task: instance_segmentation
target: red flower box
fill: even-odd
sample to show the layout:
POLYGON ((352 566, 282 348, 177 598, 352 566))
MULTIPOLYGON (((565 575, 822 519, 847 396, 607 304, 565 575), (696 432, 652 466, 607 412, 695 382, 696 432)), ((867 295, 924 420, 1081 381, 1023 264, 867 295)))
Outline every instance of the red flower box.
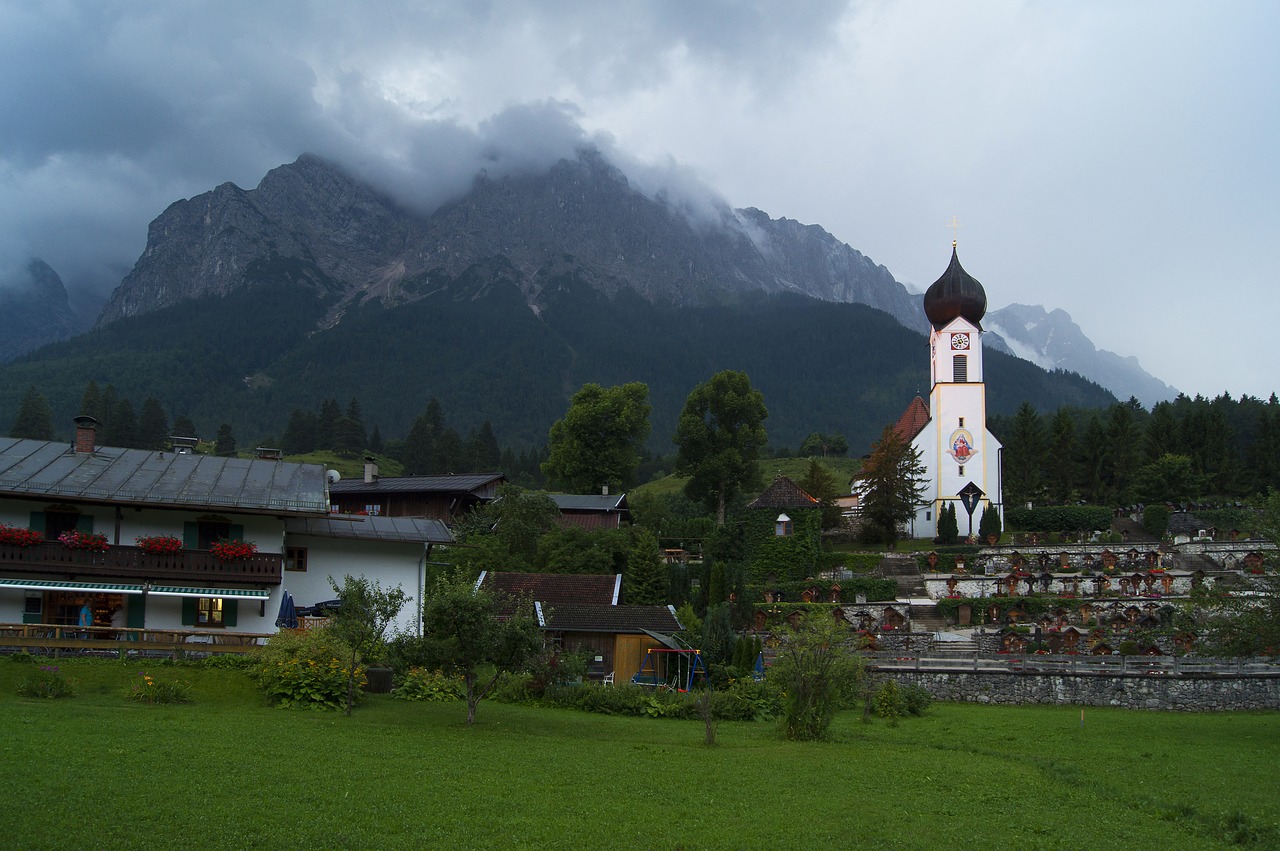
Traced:
POLYGON ((73 530, 68 530, 59 535, 58 540, 71 549, 78 549, 103 552, 108 549, 108 542, 106 534, 96 533, 91 533, 73 530))
POLYGON ((147 553, 159 555, 171 555, 180 552, 183 548, 183 541, 174 536, 162 535, 160 536, 139 536, 135 538, 136 544, 147 553))
POLYGON ((44 536, 38 532, 27 528, 15 527, 0 524, 0 545, 9 545, 24 548, 34 546, 44 540, 44 536))
POLYGON ((218 558, 225 561, 239 560, 248 558, 257 553, 256 544, 242 540, 222 539, 210 545, 210 551, 218 558))

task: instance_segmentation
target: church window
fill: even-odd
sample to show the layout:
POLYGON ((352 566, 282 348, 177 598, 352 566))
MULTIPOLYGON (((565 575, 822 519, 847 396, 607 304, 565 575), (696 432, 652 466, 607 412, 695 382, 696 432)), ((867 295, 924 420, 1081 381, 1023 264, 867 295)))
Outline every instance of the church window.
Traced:
POLYGON ((964 465, 960 465, 958 471, 958 475, 963 476, 965 471, 964 465))
POLYGON ((953 355, 953 381, 957 383, 965 383, 968 381, 967 372, 967 355, 953 355))
POLYGON ((965 418, 963 417, 959 417, 958 420, 958 427, 962 429, 965 425, 965 418))

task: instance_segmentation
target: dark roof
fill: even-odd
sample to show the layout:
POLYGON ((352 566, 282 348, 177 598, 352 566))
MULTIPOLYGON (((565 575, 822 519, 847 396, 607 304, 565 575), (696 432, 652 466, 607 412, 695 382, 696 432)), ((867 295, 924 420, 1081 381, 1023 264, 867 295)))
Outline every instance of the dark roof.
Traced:
POLYGON ((985 314, 987 303, 985 291, 981 284, 964 270, 960 264, 954 244, 953 251, 949 265, 940 278, 929 287, 923 298, 923 306, 927 317, 934 327, 939 329, 958 317, 962 317, 981 329, 980 321, 985 314))
POLYGON ((335 494, 408 492, 415 493, 437 492, 470 493, 489 487, 495 487, 506 480, 502 473, 428 476, 410 476, 379 478, 372 482, 366 482, 361 478, 338 481, 330 486, 330 492, 335 494))
POLYGON ((566 632, 642 633, 648 632, 671 633, 682 628, 671 608, 657 605, 638 606, 584 605, 563 604, 558 606, 541 606, 544 629, 566 632))
POLYGON ((908 406, 893 426, 893 430, 904 442, 909 444, 923 429, 930 419, 928 404, 923 398, 917 395, 908 406))
POLYGON ((31 497, 151 506, 196 508, 254 513, 289 514, 327 514, 329 506, 324 466, 309 464, 97 446, 93 452, 76 452, 65 442, 0 438, 0 496, 31 497))
POLYGON ((619 512, 628 510, 625 494, 611 495, 584 495, 557 493, 547 493, 561 511, 619 512))
POLYGON ((785 475, 778 475, 770 486, 753 501, 748 505, 748 509, 801 509, 818 507, 818 501, 803 490, 785 475))
POLYGON ((496 593, 511 596, 527 596, 533 600, 550 606, 573 605, 597 605, 610 606, 616 604, 620 588, 621 575, 588 575, 500 572, 487 572, 481 576, 481 584, 496 593))
POLYGON ((284 522, 287 534, 334 538, 343 538, 376 541, 418 543, 453 543, 453 537, 443 522, 433 519, 409 517, 338 515, 332 515, 322 518, 289 518, 284 522))

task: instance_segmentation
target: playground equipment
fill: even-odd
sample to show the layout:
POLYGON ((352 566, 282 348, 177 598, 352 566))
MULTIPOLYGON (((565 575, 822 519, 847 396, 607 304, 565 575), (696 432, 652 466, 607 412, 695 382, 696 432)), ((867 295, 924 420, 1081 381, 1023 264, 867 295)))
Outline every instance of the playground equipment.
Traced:
POLYGON ((699 649, 674 646, 651 647, 646 651, 639 670, 631 679, 632 684, 683 692, 688 691, 693 687, 695 677, 702 676, 705 682, 706 670, 699 649))

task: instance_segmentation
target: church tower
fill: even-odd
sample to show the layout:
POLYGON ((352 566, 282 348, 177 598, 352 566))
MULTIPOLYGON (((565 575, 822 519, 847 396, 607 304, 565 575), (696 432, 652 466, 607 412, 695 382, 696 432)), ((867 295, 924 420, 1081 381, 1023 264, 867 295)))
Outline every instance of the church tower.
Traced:
POLYGON ((914 437, 913 444, 920 452, 926 471, 926 487, 918 507, 914 532, 917 537, 935 537, 939 512, 947 503, 955 504, 960 535, 977 534, 983 510, 1002 511, 1001 444, 987 429, 981 320, 986 312, 987 299, 982 285, 961 267, 954 242, 949 267, 925 292, 923 307, 932 328, 929 336, 931 384, 927 425, 914 437), (973 506, 970 530, 968 504, 973 506))

